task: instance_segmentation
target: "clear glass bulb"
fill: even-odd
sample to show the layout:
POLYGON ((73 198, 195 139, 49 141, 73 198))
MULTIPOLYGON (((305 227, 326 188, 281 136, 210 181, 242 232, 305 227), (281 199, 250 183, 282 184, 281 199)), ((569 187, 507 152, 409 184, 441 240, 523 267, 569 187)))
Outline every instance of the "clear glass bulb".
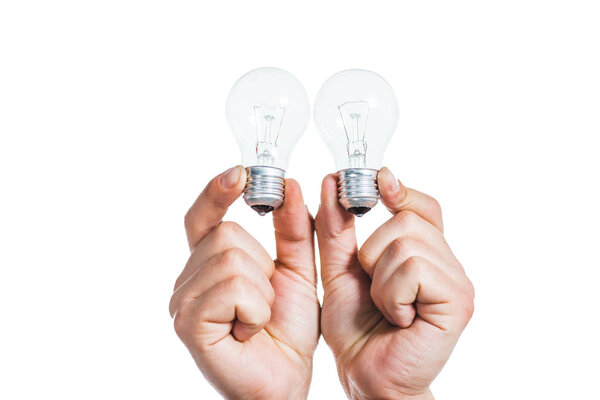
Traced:
POLYGON ((359 216, 370 210, 377 202, 379 197, 376 181, 377 172, 381 166, 386 147, 395 131, 399 114, 397 101, 393 90, 386 80, 374 72, 358 69, 350 69, 335 74, 326 81, 318 93, 314 106, 314 121, 321 135, 332 153, 339 176, 338 195, 340 202, 347 210, 359 216))
POLYGON ((310 106, 306 92, 302 84, 289 72, 276 68, 260 68, 248 72, 235 83, 228 97, 226 105, 226 114, 228 122, 239 145, 242 158, 242 165, 247 168, 248 179, 244 195, 246 202, 262 216, 283 203, 284 174, 293 148, 306 129, 310 115, 310 106))

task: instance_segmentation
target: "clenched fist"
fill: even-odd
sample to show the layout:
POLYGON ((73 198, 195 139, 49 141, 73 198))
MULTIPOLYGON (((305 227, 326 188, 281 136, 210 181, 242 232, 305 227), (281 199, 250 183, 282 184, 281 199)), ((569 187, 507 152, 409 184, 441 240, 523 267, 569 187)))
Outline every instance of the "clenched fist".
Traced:
POLYGON ((441 212, 438 203, 431 197, 403 186, 385 167, 379 172, 378 179, 382 202, 394 215, 373 233, 359 250, 357 246, 354 228, 354 217, 338 205, 335 174, 328 176, 323 180, 321 204, 315 223, 321 257, 321 274, 324 290, 321 320, 322 335, 334 353, 342 385, 351 399, 433 399, 429 386, 447 360, 473 312, 473 286, 444 239, 441 212))
MULTIPOLYGON (((338 204, 335 174, 323 180, 321 204, 315 223, 321 258, 321 274, 324 290, 321 324, 322 334, 334 353, 342 385, 351 399, 432 399, 429 385, 444 365, 473 312, 473 286, 444 239, 440 207, 433 198, 405 187, 385 168, 379 172, 378 180, 382 201, 394 215, 373 233, 359 250, 354 231, 354 217, 338 204)), ((304 205, 298 184, 291 179, 286 182, 284 205, 273 212, 277 257, 274 262, 261 245, 239 225, 221 220, 230 204, 241 194, 246 180, 244 168, 235 167, 212 180, 186 215, 186 229, 192 254, 176 283, 170 306, 177 332, 208 380, 227 398, 280 399, 306 398, 309 389, 313 355, 319 335, 319 304, 317 300, 312 218, 304 205)))
POLYGON ((273 261, 259 242, 234 222, 221 222, 228 208, 242 192, 246 181, 245 169, 238 165, 213 179, 204 190, 186 215, 185 224, 189 245, 192 253, 183 271, 177 280, 170 304, 170 312, 174 319, 175 329, 205 376, 226 398, 262 399, 288 399, 307 398, 312 372, 312 359, 319 335, 319 304, 316 291, 316 275, 314 258, 313 221, 304 204, 299 186, 295 181, 287 179, 284 204, 272 213, 276 241, 277 259, 273 261))

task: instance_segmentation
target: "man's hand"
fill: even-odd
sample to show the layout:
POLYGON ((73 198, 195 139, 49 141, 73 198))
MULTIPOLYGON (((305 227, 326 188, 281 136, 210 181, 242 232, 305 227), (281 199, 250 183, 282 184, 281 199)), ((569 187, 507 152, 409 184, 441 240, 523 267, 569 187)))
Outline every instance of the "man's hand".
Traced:
POLYGON ((339 206, 337 199, 336 175, 329 175, 323 180, 321 204, 315 223, 321 257, 321 274, 324 290, 321 323, 323 337, 334 352, 340 378, 348 396, 355 399, 416 398, 433 398, 429 386, 449 357, 462 331, 472 315, 474 290, 461 265, 454 256, 444 238, 440 207, 433 198, 404 186, 396 180, 388 169, 383 168, 377 177, 382 201, 394 216, 378 228, 358 251, 354 228, 354 216, 339 206))
POLYGON ((206 378, 227 398, 278 399, 306 398, 312 374, 312 359, 319 335, 319 304, 316 291, 316 275, 314 257, 313 220, 304 204, 299 186, 294 180, 286 180, 285 203, 272 213, 275 231, 277 258, 274 262, 261 245, 240 226, 232 222, 220 222, 228 208, 242 192, 246 181, 245 170, 238 165, 213 179, 204 190, 186 215, 185 226, 192 254, 177 281, 170 305, 176 332, 187 347, 206 378))

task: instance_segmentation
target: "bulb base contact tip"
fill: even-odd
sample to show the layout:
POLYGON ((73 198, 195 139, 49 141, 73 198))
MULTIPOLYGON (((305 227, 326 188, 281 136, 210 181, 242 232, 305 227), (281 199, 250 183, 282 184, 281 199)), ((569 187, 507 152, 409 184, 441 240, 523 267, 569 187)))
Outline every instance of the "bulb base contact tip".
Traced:
POLYGON ((338 172, 338 200, 341 206, 351 213, 359 217, 365 214, 373 208, 377 203, 379 199, 379 194, 377 182, 377 170, 364 168, 352 168, 342 170, 338 172))
POLYGON ((261 216, 263 216, 277 208, 283 203, 284 195, 285 177, 285 171, 276 167, 260 166, 246 167, 247 175, 247 180, 243 196, 246 203, 261 216))

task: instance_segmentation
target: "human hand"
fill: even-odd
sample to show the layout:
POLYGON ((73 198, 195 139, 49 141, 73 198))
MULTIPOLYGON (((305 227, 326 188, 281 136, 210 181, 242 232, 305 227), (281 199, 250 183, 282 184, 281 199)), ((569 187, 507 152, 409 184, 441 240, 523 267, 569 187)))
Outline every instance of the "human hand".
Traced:
POLYGON ((299 184, 292 180, 286 180, 284 204, 273 212, 277 258, 274 262, 260 243, 234 222, 220 222, 228 208, 242 192, 246 182, 244 167, 238 166, 223 173, 210 182, 187 213, 185 220, 186 233, 192 254, 176 283, 169 307, 177 333, 189 350, 200 370, 222 395, 228 398, 261 399, 286 399, 307 398, 312 372, 312 359, 319 335, 319 304, 316 291, 316 275, 314 257, 313 220, 304 204, 299 184))
POLYGON ((358 251, 354 227, 354 216, 340 207, 337 200, 336 175, 329 175, 323 180, 321 203, 315 222, 321 261, 321 274, 324 290, 321 320, 322 334, 335 356, 341 382, 348 396, 354 399, 389 398, 424 399, 433 398, 428 387, 447 361, 462 331, 472 315, 474 290, 461 265, 453 254, 444 238, 441 211, 437 201, 427 195, 405 187, 395 179, 386 167, 377 174, 382 203, 394 214, 370 236, 358 251))

